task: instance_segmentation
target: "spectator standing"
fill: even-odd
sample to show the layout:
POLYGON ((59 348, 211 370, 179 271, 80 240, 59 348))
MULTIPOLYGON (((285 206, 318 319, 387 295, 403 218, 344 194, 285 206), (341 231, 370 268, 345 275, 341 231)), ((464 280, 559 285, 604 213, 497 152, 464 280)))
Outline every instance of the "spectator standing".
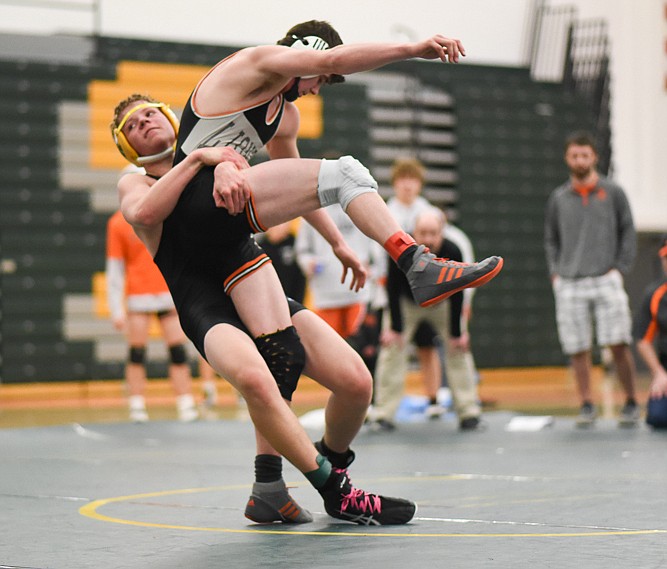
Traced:
MULTIPOLYGON (((425 181, 425 168, 419 159, 409 157, 397 159, 392 166, 391 181, 394 194, 387 202, 388 208, 403 230, 412 235, 417 217, 434 206, 421 195, 425 181)), ((439 404, 437 394, 440 387, 449 382, 446 377, 445 352, 442 338, 438 338, 436 330, 429 324, 428 320, 422 320, 417 326, 411 341, 415 344, 417 357, 429 403, 426 412, 429 417, 438 418, 445 409, 439 404)), ((463 244, 465 253, 469 258, 472 253, 472 246, 463 232, 454 227, 451 232, 457 240, 463 244)), ((467 330, 467 319, 470 313, 469 309, 472 298, 472 288, 464 296, 464 308, 469 307, 464 313, 465 318, 463 322, 467 330)), ((465 357, 470 360, 468 364, 474 368, 471 351, 465 357)), ((380 425, 384 424, 384 420, 380 420, 380 425)), ((390 263, 385 263, 386 270, 390 263)), ((448 231, 449 223, 444 230, 448 231)))
POLYGON ((421 162, 415 158, 399 158, 393 163, 391 174, 391 183, 394 194, 387 202, 388 208, 403 230, 409 233, 413 232, 416 220, 419 214, 433 206, 421 195, 425 178, 425 169, 421 162))
POLYGON ((626 397, 619 419, 620 426, 632 426, 637 424, 639 413, 635 392, 636 376, 635 364, 630 348, 632 324, 628 298, 623 286, 623 275, 630 271, 636 252, 636 235, 629 203, 622 188, 609 179, 602 176, 596 170, 598 158, 594 140, 589 133, 577 132, 568 137, 565 143, 565 159, 570 175, 569 180, 554 190, 548 200, 545 219, 545 250, 555 298, 557 326, 562 349, 569 358, 577 384, 581 404, 577 425, 583 427, 592 426, 597 416, 591 388, 592 346, 593 319, 596 327, 598 346, 608 346, 614 361, 617 375, 626 397))
MULTIPOLYGON (((357 292, 341 281, 342 272, 340 263, 327 242, 305 219, 301 224, 296 239, 296 257, 302 272, 306 275, 314 312, 324 320, 346 340, 357 334, 366 315, 367 304, 369 300, 369 283, 362 289, 357 292)), ((368 238, 356 227, 337 203, 326 208, 328 214, 343 236, 345 240, 369 272, 370 281, 373 281, 373 267, 377 267, 378 261, 373 259, 377 252, 375 242, 368 238)), ((384 251, 381 259, 384 261, 384 251)))
MULTIPOLYGON (((461 330, 462 293, 455 294, 444 304, 423 309, 414 302, 407 282, 402 274, 390 267, 387 277, 387 292, 389 300, 389 318, 384 318, 381 346, 377 369, 375 401, 368 417, 371 429, 388 431, 396 428, 392 421, 403 395, 407 364, 406 340, 410 338, 421 321, 427 321, 447 344, 446 368, 455 409, 461 430, 474 430, 483 427, 474 374, 463 356, 469 348, 469 335, 461 330)), ((445 216, 439 209, 432 207, 417 216, 414 232, 415 241, 454 261, 461 261, 461 252, 455 245, 443 239, 445 216)))
POLYGON ((179 421, 187 422, 194 421, 199 417, 192 393, 192 380, 185 345, 186 339, 180 325, 173 301, 163 277, 141 241, 119 211, 110 217, 107 226, 107 253, 106 258, 107 296, 113 325, 117 330, 125 332, 129 347, 125 373, 130 419, 135 422, 145 422, 149 420, 145 398, 146 376, 145 357, 151 319, 155 314, 159 321, 161 330, 169 351, 169 377, 177 397, 176 402, 179 421))
MULTIPOLYGON (((387 202, 388 208, 403 230, 410 234, 413 233, 417 217, 434 206, 421 195, 425 181, 425 168, 419 159, 409 157, 397 159, 392 166, 391 177, 391 183, 394 194, 387 202)), ((421 372, 425 391, 430 402, 426 413, 435 418, 441 415, 444 409, 437 403, 437 392, 443 381, 444 358, 444 351, 437 333, 427 320, 422 320, 415 329, 413 336, 408 339, 416 345, 416 354, 421 372)), ((385 270, 392 270, 388 261, 385 265, 385 270)), ((385 423, 381 419, 380 426, 385 423)))

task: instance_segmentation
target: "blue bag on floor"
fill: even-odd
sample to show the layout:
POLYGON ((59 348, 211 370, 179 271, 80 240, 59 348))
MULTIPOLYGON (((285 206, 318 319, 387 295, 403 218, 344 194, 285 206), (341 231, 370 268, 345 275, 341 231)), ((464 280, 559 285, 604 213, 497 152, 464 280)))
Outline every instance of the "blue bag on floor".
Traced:
POLYGON ((667 429, 667 396, 663 396, 659 398, 649 398, 647 405, 646 423, 656 429, 667 429))

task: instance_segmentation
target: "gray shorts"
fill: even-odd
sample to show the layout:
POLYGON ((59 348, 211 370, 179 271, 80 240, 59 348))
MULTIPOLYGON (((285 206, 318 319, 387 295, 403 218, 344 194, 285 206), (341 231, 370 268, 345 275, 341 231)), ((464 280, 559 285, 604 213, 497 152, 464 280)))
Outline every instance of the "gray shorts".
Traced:
POLYGON ((592 346, 593 322, 595 322, 596 338, 599 346, 626 344, 631 343, 631 315, 627 293, 623 286, 623 277, 617 270, 601 276, 578 278, 557 278, 553 286, 556 306, 556 316, 560 343, 565 354, 570 355, 590 350, 592 346))

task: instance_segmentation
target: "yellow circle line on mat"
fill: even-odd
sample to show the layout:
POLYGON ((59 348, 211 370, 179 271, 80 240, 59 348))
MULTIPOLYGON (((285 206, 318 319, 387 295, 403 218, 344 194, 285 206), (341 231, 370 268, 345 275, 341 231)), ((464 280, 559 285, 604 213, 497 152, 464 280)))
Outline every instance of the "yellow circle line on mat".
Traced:
POLYGON ((288 535, 321 536, 378 537, 450 537, 454 538, 491 537, 584 537, 629 535, 665 534, 667 530, 620 530, 556 533, 402 533, 343 531, 302 531, 284 530, 268 529, 261 529, 257 526, 249 529, 239 529, 215 527, 204 527, 146 522, 113 517, 102 514, 97 510, 109 504, 148 498, 182 494, 191 494, 215 491, 248 488, 247 484, 234 486, 224 486, 173 490, 131 495, 95 500, 81 507, 78 512, 84 516, 101 521, 133 526, 191 531, 214 532, 222 533, 288 535))

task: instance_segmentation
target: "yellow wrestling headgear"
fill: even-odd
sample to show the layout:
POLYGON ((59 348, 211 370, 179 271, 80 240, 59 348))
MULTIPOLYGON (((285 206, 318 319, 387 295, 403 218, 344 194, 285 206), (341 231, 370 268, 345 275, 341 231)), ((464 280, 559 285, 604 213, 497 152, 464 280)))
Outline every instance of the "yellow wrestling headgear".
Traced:
POLYGON ((139 156, 137 152, 128 141, 122 130, 128 119, 137 111, 148 107, 152 107, 161 111, 169 121, 174 130, 175 135, 178 136, 179 122, 178 118, 168 105, 161 103, 146 102, 136 106, 123 117, 118 126, 112 129, 112 136, 117 147, 123 156, 129 161, 138 166, 159 160, 168 156, 175 151, 176 141, 173 145, 161 152, 150 156, 139 156))

